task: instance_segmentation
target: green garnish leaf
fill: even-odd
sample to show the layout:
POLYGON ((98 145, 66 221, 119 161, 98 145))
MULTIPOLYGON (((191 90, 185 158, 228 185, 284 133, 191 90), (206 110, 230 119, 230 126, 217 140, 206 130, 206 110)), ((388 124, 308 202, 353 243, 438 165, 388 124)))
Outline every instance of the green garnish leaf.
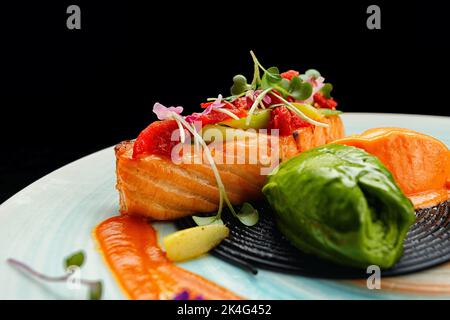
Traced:
POLYGON ((325 83, 323 87, 321 88, 319 92, 323 94, 324 97, 328 99, 331 98, 331 92, 333 88, 333 87, 331 83, 325 83))
POLYGON ((267 70, 264 73, 261 81, 261 85, 262 89, 267 89, 265 88, 273 87, 278 84, 281 80, 282 79, 279 73, 278 68, 274 67, 272 67, 267 70))
POLYGON ((317 111, 326 116, 330 116, 342 114, 344 112, 337 110, 330 109, 324 108, 318 108, 317 111))
POLYGON ((297 100, 304 100, 308 99, 311 95, 313 91, 313 88, 311 84, 307 82, 302 82, 302 80, 298 77, 296 76, 291 79, 289 86, 289 92, 292 97, 297 100))
POLYGON ((253 79, 251 85, 252 89, 256 90, 258 86, 262 85, 261 84, 260 69, 259 63, 253 53, 251 51, 252 57, 254 60, 254 70, 253 79))
POLYGON ((305 74, 307 77, 316 79, 320 77, 321 76, 320 72, 314 69, 310 69, 306 71, 305 74))
POLYGON ((245 92, 250 89, 251 89, 251 85, 248 84, 245 76, 239 74, 233 77, 233 85, 230 90, 232 95, 235 96, 239 95, 245 92))
POLYGON ((281 86, 284 90, 289 91, 289 89, 291 81, 287 80, 289 79, 282 78, 279 84, 279 86, 281 86))
POLYGON ((276 67, 269 67, 265 72, 263 76, 263 78, 265 77, 269 84, 270 83, 277 83, 281 81, 282 79, 278 68, 276 67))
POLYGON ((199 226, 214 224, 223 224, 223 222, 216 214, 215 216, 205 217, 196 216, 192 216, 193 219, 195 223, 199 226))
MULTIPOLYGON (((85 260, 85 255, 83 251, 79 251, 65 258, 64 263, 66 270, 65 274, 60 276, 51 276, 47 275, 35 270, 26 264, 17 260, 10 258, 6 261, 11 265, 16 268, 28 274, 28 275, 47 282, 54 283, 56 282, 61 283, 65 282, 69 280, 72 273, 70 272, 69 267, 74 266, 81 267, 85 260)), ((93 300, 97 300, 101 299, 103 289, 102 280, 95 281, 91 280, 80 279, 80 284, 88 287, 89 291, 89 299, 93 300)))
POLYGON ((277 67, 272 67, 268 69, 267 69, 264 74, 262 78, 261 85, 261 89, 265 89, 272 88, 281 93, 284 97, 288 97, 290 94, 288 90, 289 86, 289 80, 282 78, 277 67))
POLYGON ((64 265, 66 269, 70 267, 71 266, 76 266, 81 267, 83 264, 85 259, 85 255, 83 251, 79 251, 65 258, 64 263, 64 265))
POLYGON ((89 299, 92 300, 101 300, 103 288, 102 281, 98 281, 91 284, 90 283, 89 290, 89 299))
POLYGON ((250 203, 246 202, 241 206, 241 208, 239 212, 236 216, 243 224, 250 227, 255 225, 259 220, 259 213, 250 203))

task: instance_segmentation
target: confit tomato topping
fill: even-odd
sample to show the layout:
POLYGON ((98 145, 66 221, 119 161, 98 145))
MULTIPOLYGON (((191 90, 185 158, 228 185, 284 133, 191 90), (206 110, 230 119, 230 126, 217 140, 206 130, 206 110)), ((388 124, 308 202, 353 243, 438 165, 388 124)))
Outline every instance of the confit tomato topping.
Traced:
POLYGON ((137 158, 139 156, 143 154, 155 154, 170 157, 172 149, 178 142, 176 141, 171 141, 171 137, 173 132, 179 128, 175 120, 164 120, 162 121, 156 121, 152 123, 140 133, 136 140, 134 144, 133 151, 133 158, 137 158))
MULTIPOLYGON (((208 114, 202 114, 200 117, 200 121, 202 122, 202 126, 204 126, 210 124, 215 124, 232 118, 228 115, 224 113, 214 110, 213 110, 208 114)), ((244 117, 247 115, 247 111, 243 108, 239 108, 233 104, 228 102, 225 102, 226 105, 223 107, 240 118, 244 117)), ((214 102, 208 102, 206 103, 202 103, 201 106, 202 108, 206 108, 214 102)))
POLYGON ((252 104, 247 103, 249 102, 247 97, 240 97, 233 101, 233 104, 236 108, 241 109, 249 109, 251 105, 252 104))
MULTIPOLYGON (((155 154, 170 157, 173 147, 179 143, 179 141, 172 141, 171 137, 174 131, 179 129, 177 122, 174 120, 165 120, 161 121, 156 121, 152 123, 139 134, 134 144, 133 151, 133 158, 136 158, 144 154, 155 154)), ((218 111, 213 110, 207 114, 201 114, 198 121, 202 121, 202 126, 209 124, 215 124, 232 118, 228 115, 218 111)), ((227 103, 226 109, 240 118, 247 116, 247 112, 244 108, 239 108, 228 102, 227 103)), ((200 104, 202 108, 207 108, 212 102, 200 104)))
POLYGON ((337 102, 332 98, 328 98, 324 97, 322 93, 318 92, 313 96, 313 98, 315 103, 317 103, 321 109, 322 108, 335 109, 337 105, 337 102))
POLYGON ((286 136, 290 135, 297 129, 304 127, 308 127, 312 125, 295 114, 294 114, 284 106, 282 106, 272 110, 268 129, 279 129, 279 136, 286 136))
POLYGON ((284 78, 288 80, 293 80, 291 79, 295 76, 299 76, 299 72, 294 70, 289 70, 280 74, 282 78, 284 78))

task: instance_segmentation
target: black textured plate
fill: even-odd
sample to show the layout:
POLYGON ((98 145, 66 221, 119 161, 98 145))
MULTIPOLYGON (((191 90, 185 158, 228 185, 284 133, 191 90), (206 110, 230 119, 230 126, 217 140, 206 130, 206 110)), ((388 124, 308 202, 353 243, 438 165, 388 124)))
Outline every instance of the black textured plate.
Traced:
MULTIPOLYGON (((261 215, 258 224, 252 227, 247 227, 243 225, 229 214, 223 214, 223 220, 230 229, 230 236, 212 251, 213 255, 255 273, 258 267, 283 272, 297 273, 310 276, 332 278, 367 278, 365 270, 354 269, 340 266, 304 253, 292 246, 279 232, 272 217, 271 208, 266 204, 262 204, 257 207, 261 215)), ((408 233, 404 243, 404 254, 395 266, 382 272, 383 276, 400 275, 417 271, 437 265, 450 260, 450 200, 437 206, 416 211, 417 220, 408 233)), ((184 228, 195 226, 194 222, 190 216, 176 221, 178 228, 184 228)))

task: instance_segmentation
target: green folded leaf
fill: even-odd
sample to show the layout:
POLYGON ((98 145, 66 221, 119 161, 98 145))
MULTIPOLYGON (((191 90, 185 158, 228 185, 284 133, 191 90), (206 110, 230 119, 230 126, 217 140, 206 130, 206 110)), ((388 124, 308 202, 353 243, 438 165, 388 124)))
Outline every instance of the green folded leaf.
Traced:
POLYGON ((83 251, 79 251, 65 258, 64 263, 64 265, 66 269, 70 267, 71 266, 76 266, 80 267, 83 265, 85 258, 84 252, 83 251))
POLYGON ((254 226, 259 220, 259 213, 250 203, 246 202, 241 206, 241 208, 239 212, 236 216, 241 222, 242 223, 247 226, 254 226))
POLYGON ((403 241, 410 227, 415 221, 414 207, 398 186, 389 170, 374 156, 359 148, 336 144, 327 144, 304 152, 281 163, 277 172, 269 177, 267 183, 262 190, 273 210, 278 228, 285 237, 295 246, 305 252, 343 265, 365 269, 370 265, 376 265, 386 269, 392 267, 401 256, 403 249, 403 241))

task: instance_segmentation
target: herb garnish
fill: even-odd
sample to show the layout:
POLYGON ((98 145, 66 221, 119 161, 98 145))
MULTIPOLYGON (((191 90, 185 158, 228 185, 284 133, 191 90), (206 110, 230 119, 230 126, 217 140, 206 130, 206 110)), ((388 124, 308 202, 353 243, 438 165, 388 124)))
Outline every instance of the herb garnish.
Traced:
MULTIPOLYGON (((64 282, 69 281, 71 276, 73 272, 73 267, 81 267, 85 260, 85 255, 83 251, 79 251, 65 258, 64 263, 66 274, 61 276, 49 276, 39 272, 33 269, 26 264, 15 259, 10 258, 7 261, 11 266, 36 278, 44 281, 51 282, 64 282)), ((97 300, 101 299, 103 289, 102 280, 95 281, 91 280, 79 279, 79 283, 88 287, 89 291, 89 295, 88 296, 90 300, 97 300)))
MULTIPOLYGON (((250 84, 244 75, 238 74, 233 77, 233 84, 230 89, 231 96, 223 98, 220 94, 218 98, 208 98, 207 101, 214 101, 202 114, 207 114, 213 110, 224 113, 236 120, 240 119, 227 109, 222 107, 243 96, 250 97, 252 104, 247 113, 245 123, 248 127, 256 110, 284 106, 299 117, 316 126, 329 127, 326 123, 320 122, 321 115, 333 115, 339 113, 334 110, 313 112, 307 108, 313 101, 313 95, 319 92, 326 98, 331 98, 330 93, 333 87, 328 83, 323 83, 324 79, 316 69, 310 69, 301 75, 294 75, 288 79, 282 75, 277 67, 273 66, 266 69, 258 60, 254 52, 250 51, 254 66, 253 78, 250 84), (315 119, 310 117, 316 115, 315 119)), ((228 197, 219 173, 207 144, 202 138, 193 124, 194 121, 199 120, 200 114, 195 113, 186 117, 181 116, 182 108, 173 107, 167 108, 157 103, 153 110, 158 116, 158 120, 171 119, 176 121, 180 130, 181 143, 184 143, 184 128, 193 136, 195 149, 198 150, 200 143, 204 149, 206 157, 214 173, 219 191, 219 207, 216 215, 207 217, 193 216, 193 220, 199 225, 205 225, 215 223, 223 224, 221 216, 223 210, 224 202, 233 215, 246 225, 251 226, 257 223, 259 218, 258 211, 248 203, 244 203, 238 213, 234 209, 228 197)))
MULTIPOLYGON (((249 125, 252 115, 260 106, 264 108, 262 101, 267 94, 277 98, 291 111, 308 122, 314 125, 328 128, 328 124, 312 119, 296 108, 289 99, 297 101, 304 101, 311 98, 314 93, 313 81, 317 87, 317 81, 321 76, 317 70, 311 69, 301 76, 294 76, 289 80, 282 77, 278 68, 273 66, 266 69, 261 65, 253 51, 250 51, 254 64, 254 76, 251 84, 248 84, 245 76, 241 75, 236 75, 233 79, 233 85, 231 88, 231 97, 225 98, 232 100, 238 97, 246 94, 250 91, 261 91, 253 103, 247 114, 246 124, 249 125), (260 69, 264 72, 262 78, 260 76, 260 69)), ((332 88, 331 84, 323 84, 319 91, 326 97, 330 97, 330 92, 332 88)))

